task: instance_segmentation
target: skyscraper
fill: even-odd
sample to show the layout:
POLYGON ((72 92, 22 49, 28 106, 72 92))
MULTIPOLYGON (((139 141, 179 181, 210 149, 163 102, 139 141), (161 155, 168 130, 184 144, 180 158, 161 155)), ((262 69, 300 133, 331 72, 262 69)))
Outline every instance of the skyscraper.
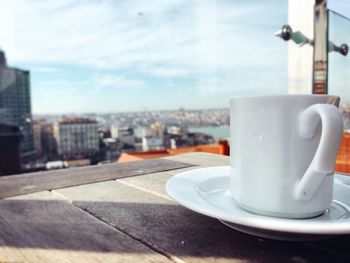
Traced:
POLYGON ((19 127, 23 135, 20 147, 21 157, 22 163, 27 163, 35 158, 35 154, 33 136, 33 131, 31 119, 30 77, 29 71, 16 68, 8 67, 4 51, 0 50, 0 123, 2 123, 19 127))
POLYGON ((3 175, 16 174, 20 172, 21 170, 20 145, 20 143, 22 136, 18 126, 14 126, 0 123, 0 176, 3 175))

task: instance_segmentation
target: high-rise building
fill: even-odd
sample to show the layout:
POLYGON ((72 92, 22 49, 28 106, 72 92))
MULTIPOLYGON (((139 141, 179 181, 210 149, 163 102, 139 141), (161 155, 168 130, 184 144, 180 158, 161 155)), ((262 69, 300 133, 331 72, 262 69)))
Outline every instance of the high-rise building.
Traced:
POLYGON ((15 174, 21 172, 20 144, 21 138, 22 140, 22 135, 18 127, 1 123, 0 124, 0 175, 15 174))
POLYGON ((86 118, 78 117, 73 118, 64 118, 61 120, 55 122, 53 131, 58 145, 58 154, 62 156, 65 159, 72 159, 85 158, 93 156, 99 152, 99 137, 97 123, 96 121, 86 118))
POLYGON ((8 67, 7 64, 5 54, 1 49, 0 52, 0 122, 5 124, 18 126, 23 135, 23 138, 20 145, 20 150, 22 163, 27 163, 35 159, 35 153, 33 135, 33 131, 31 119, 31 108, 30 85, 30 75, 29 71, 16 68, 8 67))

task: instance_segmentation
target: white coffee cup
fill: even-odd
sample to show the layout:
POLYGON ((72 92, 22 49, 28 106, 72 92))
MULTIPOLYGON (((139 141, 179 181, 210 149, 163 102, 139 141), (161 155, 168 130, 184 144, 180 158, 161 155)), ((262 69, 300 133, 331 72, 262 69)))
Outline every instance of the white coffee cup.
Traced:
POLYGON ((257 214, 287 218, 306 218, 320 215, 329 207, 333 196, 333 178, 336 156, 341 142, 343 129, 343 120, 338 108, 340 98, 328 95, 285 95, 281 96, 243 97, 235 97, 230 99, 230 138, 231 194, 236 203, 244 209, 257 214))

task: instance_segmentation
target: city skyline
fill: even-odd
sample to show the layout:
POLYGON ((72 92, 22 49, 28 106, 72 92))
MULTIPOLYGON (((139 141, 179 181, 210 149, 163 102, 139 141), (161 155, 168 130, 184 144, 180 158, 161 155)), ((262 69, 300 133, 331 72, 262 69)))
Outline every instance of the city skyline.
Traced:
MULTIPOLYGON (((7 26, 0 28, 0 46, 6 53, 10 66, 30 70, 33 114, 62 114, 95 112, 99 113, 156 110, 219 108, 228 107, 228 97, 236 95, 252 95, 281 94, 287 92, 287 44, 272 35, 287 21, 287 1, 200 1, 159 1, 151 5, 146 1, 74 1, 66 0, 58 2, 3 1, 0 13, 0 24, 7 26)), ((350 9, 350 3, 334 0, 327 3, 330 8, 343 13, 350 9)))
POLYGON ((8 67, 4 53, 0 49, 0 123, 3 125, 10 125, 14 130, 19 129, 23 136, 21 140, 20 151, 21 158, 23 162, 33 160, 35 157, 32 122, 30 122, 31 112, 30 83, 30 75, 29 71, 16 68, 8 67))

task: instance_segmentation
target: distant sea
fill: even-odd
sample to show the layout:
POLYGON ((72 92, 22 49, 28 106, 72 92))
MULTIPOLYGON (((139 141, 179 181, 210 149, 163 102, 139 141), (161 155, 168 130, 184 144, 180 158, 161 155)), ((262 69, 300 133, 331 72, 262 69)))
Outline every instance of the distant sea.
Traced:
POLYGON ((210 135, 214 137, 216 139, 224 139, 229 138, 229 126, 225 126, 210 126, 194 127, 190 127, 187 129, 191 132, 198 132, 210 135))
MULTIPOLYGON (((229 138, 229 126, 225 126, 227 125, 223 126, 212 126, 192 127, 188 127, 188 130, 191 132, 198 132, 213 136, 216 139, 224 139, 229 138)), ((143 136, 142 135, 142 131, 143 127, 139 127, 135 128, 135 135, 139 137, 143 136)))

